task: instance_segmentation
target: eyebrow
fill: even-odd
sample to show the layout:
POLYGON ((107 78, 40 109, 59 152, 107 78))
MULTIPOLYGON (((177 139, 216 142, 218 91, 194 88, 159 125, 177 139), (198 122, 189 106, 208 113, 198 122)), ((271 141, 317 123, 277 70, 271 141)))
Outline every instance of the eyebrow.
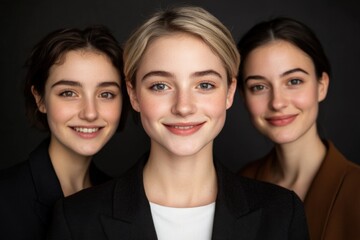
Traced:
POLYGON ((199 77, 211 75, 218 76, 216 77, 222 78, 221 74, 214 70, 204 70, 206 71, 201 71, 193 73, 192 76, 197 77, 199 77))
MULTIPOLYGON (((80 82, 69 80, 60 80, 52 85, 51 88, 53 88, 59 85, 64 85, 78 87, 82 87, 82 84, 80 82)), ((97 87, 103 87, 114 86, 120 89, 120 84, 116 82, 110 81, 106 81, 108 82, 102 82, 97 85, 97 87)))
POLYGON ((295 68, 290 70, 289 70, 285 72, 280 75, 281 77, 291 74, 295 72, 301 72, 306 74, 309 75, 309 73, 303 69, 301 68, 295 68))
MULTIPOLYGON (((296 68, 283 72, 285 73, 280 74, 280 77, 285 77, 283 76, 289 75, 296 72, 301 72, 305 74, 309 75, 309 73, 303 69, 301 68, 296 68)), ((266 78, 260 75, 251 75, 247 77, 244 80, 244 82, 246 82, 251 79, 256 80, 261 80, 266 78)))
POLYGON ((174 76, 170 73, 165 71, 160 71, 161 70, 157 71, 151 71, 147 73, 143 76, 141 80, 143 81, 150 77, 156 76, 165 77, 170 77, 174 76))
MULTIPOLYGON (((142 81, 143 81, 147 78, 154 76, 167 77, 173 77, 173 74, 170 73, 165 71, 152 71, 147 73, 142 77, 142 81)), ((194 77, 199 77, 211 75, 218 76, 216 77, 222 78, 221 74, 214 70, 203 70, 205 71, 200 71, 192 73, 191 76, 194 77)))

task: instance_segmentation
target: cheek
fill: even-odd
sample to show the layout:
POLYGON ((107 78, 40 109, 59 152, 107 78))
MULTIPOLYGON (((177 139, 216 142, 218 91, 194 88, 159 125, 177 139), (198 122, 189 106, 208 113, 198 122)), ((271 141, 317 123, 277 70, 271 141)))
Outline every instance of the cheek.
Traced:
POLYGON ((155 120, 158 118, 164 117, 165 115, 170 113, 171 110, 170 101, 169 99, 165 99, 161 98, 157 99, 142 98, 138 98, 139 100, 139 105, 140 115, 142 120, 155 120))
POLYGON ((259 116, 260 115, 265 112, 266 112, 268 104, 267 99, 266 99, 263 97, 257 97, 245 95, 245 103, 248 110, 252 116, 253 117, 259 116))
POLYGON ((315 107, 317 108, 318 104, 318 99, 317 92, 313 91, 312 92, 308 91, 310 92, 305 92, 297 95, 293 97, 293 104, 302 109, 307 109, 315 107))
POLYGON ((50 125, 59 122, 63 122, 65 121, 76 112, 76 106, 73 104, 66 104, 61 102, 48 100, 45 105, 46 106, 47 114, 48 121, 50 125))
POLYGON ((224 117, 225 119, 227 107, 226 106, 226 96, 225 94, 217 97, 215 97, 215 96, 204 99, 201 106, 199 104, 198 108, 204 109, 206 112, 214 116, 219 118, 224 117))
POLYGON ((99 109, 100 117, 104 118, 105 119, 109 122, 115 123, 119 122, 121 115, 122 105, 120 101, 115 103, 109 104, 101 104, 98 109, 99 109))

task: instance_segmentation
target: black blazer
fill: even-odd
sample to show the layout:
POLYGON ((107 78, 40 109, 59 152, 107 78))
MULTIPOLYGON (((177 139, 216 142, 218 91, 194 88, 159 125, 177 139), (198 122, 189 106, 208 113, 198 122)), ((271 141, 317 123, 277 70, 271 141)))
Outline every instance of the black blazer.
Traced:
MULTIPOLYGON (((86 189, 71 196, 60 200, 56 205, 52 223, 49 234, 48 239, 53 240, 66 240, 73 239, 100 240, 139 239, 144 240, 157 238, 152 218, 149 204, 144 191, 142 174, 147 155, 124 175, 117 179, 90 189, 86 189)), ((217 163, 216 168, 218 179, 218 194, 216 202, 212 239, 239 239, 243 240, 252 239, 274 239, 278 240, 285 239, 308 239, 308 233, 303 206, 300 200, 293 192, 277 186, 252 180, 235 175, 217 163)))
MULTIPOLYGON (((47 228, 51 219, 52 209, 56 201, 64 196, 58 179, 51 163, 50 157, 48 153, 49 139, 45 139, 30 155, 28 160, 8 169, 2 170, 0 174, 0 239, 18 240, 22 239, 31 240, 35 240, 44 239, 47 228)), ((91 163, 90 173, 92 184, 98 184, 111 179, 92 164, 91 163)))

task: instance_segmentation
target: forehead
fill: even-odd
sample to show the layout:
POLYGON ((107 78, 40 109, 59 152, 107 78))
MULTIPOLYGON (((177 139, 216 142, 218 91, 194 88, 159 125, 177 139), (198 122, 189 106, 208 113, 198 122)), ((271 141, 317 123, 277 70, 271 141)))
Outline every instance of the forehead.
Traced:
POLYGON ((65 54, 58 63, 52 65, 49 70, 49 74, 46 85, 47 84, 54 81, 62 80, 66 80, 77 81, 87 83, 94 83, 104 81, 120 81, 120 76, 117 69, 113 66, 112 62, 107 55, 101 53, 96 51, 80 50, 70 51, 65 54))
POLYGON ((148 46, 143 55, 139 63, 139 72, 142 71, 152 70, 156 68, 163 70, 174 72, 179 71, 197 71, 209 68, 221 68, 225 71, 221 60, 202 39, 193 35, 182 33, 177 33, 169 35, 162 36, 153 40, 148 46))
POLYGON ((306 53, 296 46, 289 42, 281 40, 276 40, 256 48, 249 54, 244 65, 244 69, 245 73, 253 71, 266 71, 270 70, 277 71, 286 71, 292 68, 298 67, 307 69, 314 70, 314 65, 312 59, 306 53))

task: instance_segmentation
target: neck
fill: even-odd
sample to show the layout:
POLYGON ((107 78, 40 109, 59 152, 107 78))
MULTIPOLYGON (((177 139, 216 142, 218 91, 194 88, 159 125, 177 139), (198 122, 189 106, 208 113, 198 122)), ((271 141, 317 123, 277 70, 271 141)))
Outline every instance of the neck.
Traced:
POLYGON ((207 205, 215 201, 217 193, 217 180, 216 173, 213 161, 212 151, 207 150, 202 153, 195 156, 175 156, 163 151, 154 151, 152 149, 147 163, 144 169, 144 186, 147 197, 150 201, 160 205, 172 207, 191 207, 207 205))
POLYGON ((276 155, 276 160, 273 164, 273 173, 271 182, 275 183, 282 186, 295 191, 302 200, 304 200, 308 190, 326 155, 326 148, 317 134, 317 132, 312 134, 308 133, 307 136, 304 136, 300 139, 291 143, 275 145, 276 155))
POLYGON ((91 157, 81 156, 72 152, 71 153, 62 148, 59 148, 58 145, 52 144, 50 143, 49 149, 49 153, 51 161, 55 171, 60 183, 63 193, 65 197, 77 192, 83 189, 91 186, 90 178, 88 169, 91 161, 91 157))

